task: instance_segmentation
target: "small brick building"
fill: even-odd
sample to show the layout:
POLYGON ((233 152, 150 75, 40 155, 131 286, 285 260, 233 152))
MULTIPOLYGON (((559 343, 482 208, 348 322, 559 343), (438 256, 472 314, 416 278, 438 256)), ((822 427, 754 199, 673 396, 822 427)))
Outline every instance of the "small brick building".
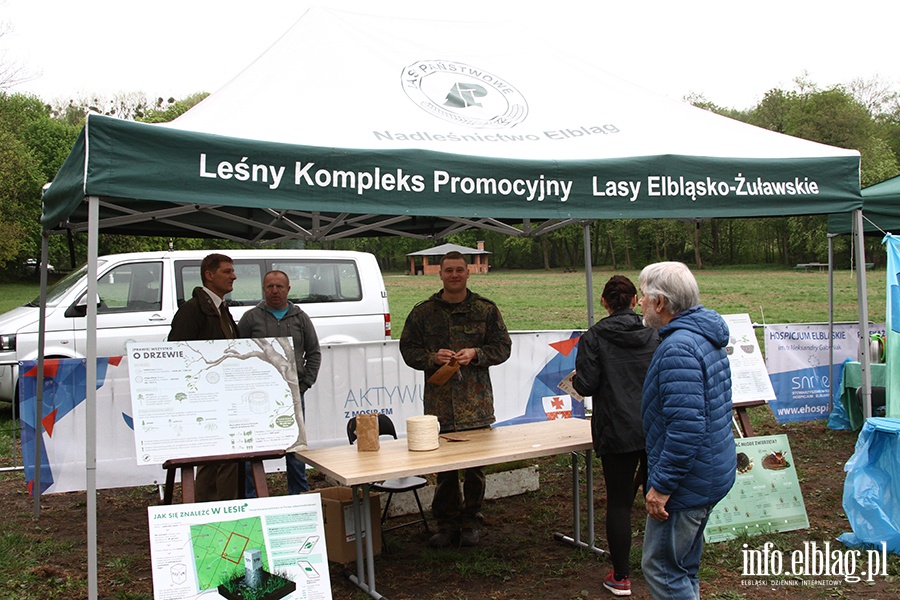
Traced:
POLYGON ((437 275, 440 270, 440 258, 452 251, 457 251, 466 256, 471 256, 468 267, 470 274, 480 273, 485 275, 489 270, 488 256, 490 252, 484 250, 484 241, 479 241, 475 249, 453 244, 445 244, 431 248, 407 254, 409 261, 409 274, 437 275), (421 258, 421 266, 416 264, 417 258, 421 258))

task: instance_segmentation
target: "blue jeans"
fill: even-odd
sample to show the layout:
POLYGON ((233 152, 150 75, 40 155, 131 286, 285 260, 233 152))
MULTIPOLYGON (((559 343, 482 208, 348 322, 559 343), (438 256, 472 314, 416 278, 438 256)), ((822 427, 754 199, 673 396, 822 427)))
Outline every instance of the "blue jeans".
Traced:
MULTIPOLYGON (((294 495, 302 493, 308 492, 309 488, 306 476, 306 467, 305 463, 298 459, 292 451, 285 455, 286 461, 286 465, 288 494, 294 495)), ((249 462, 245 464, 245 498, 256 498, 257 494, 249 462)))
MULTIPOLYGON (((309 488, 306 473, 306 467, 305 463, 298 459, 294 453, 290 452, 285 454, 286 462, 286 466, 288 494, 293 495, 308 492, 309 488)), ((257 494, 251 468, 249 462, 245 464, 245 498, 256 498, 257 494)), ((305 419, 305 396, 301 393, 301 409, 305 419)))
POLYGON ((669 518, 665 521, 657 521, 648 516, 644 536, 642 562, 643 574, 654 600, 700 600, 698 572, 703 548, 703 533, 713 506, 669 513, 669 518))

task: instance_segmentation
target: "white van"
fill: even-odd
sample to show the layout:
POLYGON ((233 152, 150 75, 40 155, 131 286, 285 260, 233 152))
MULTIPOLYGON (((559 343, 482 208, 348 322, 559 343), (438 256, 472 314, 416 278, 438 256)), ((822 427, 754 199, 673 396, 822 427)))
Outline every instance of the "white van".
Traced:
MULTIPOLYGON (((310 315, 321 345, 391 339, 391 325, 386 289, 375 257, 368 253, 320 250, 204 250, 200 251, 164 251, 101 256, 98 261, 97 355, 102 356, 122 356, 127 342, 165 341, 178 306, 191 297, 193 287, 201 285, 200 260, 212 252, 221 252, 234 260, 236 277, 232 293, 225 297, 235 320, 262 300, 262 278, 269 270, 282 270, 289 276, 291 285, 290 299, 310 315)), ((86 265, 62 280, 48 292, 46 313, 45 358, 77 358, 86 356, 86 269, 86 265)), ((0 315, 0 400, 10 401, 14 398, 19 360, 37 360, 39 306, 37 300, 0 315)))

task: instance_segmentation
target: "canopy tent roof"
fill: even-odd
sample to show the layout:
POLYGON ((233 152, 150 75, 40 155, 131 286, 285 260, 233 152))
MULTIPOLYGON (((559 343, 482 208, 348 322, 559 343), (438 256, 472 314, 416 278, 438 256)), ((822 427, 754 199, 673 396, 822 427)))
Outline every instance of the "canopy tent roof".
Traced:
MULTIPOLYGON (((473 226, 532 236, 575 220, 622 218, 675 218, 746 217, 844 213, 861 207, 858 153, 776 134, 663 98, 615 78, 584 57, 567 56, 511 23, 470 23, 388 19, 312 8, 274 45, 232 81, 169 125, 148 125, 92 115, 43 199, 42 225, 45 231, 88 231, 87 298, 96 296, 97 232, 222 238, 259 244, 288 239, 325 240, 354 235, 394 234, 438 237, 473 226)), ((87 468, 89 596, 96 599, 96 495, 92 468, 87 468)), ((96 343, 88 337, 87 350, 88 448, 95 444, 96 343)), ((96 332, 96 304, 87 303, 87 331, 96 332)), ((41 306, 45 306, 47 272, 43 270, 41 306)), ((42 264, 47 264, 47 236, 42 237, 42 264)))
POLYGON ((843 213, 859 207, 859 153, 777 134, 664 98, 613 77, 583 57, 568 56, 518 32, 515 24, 422 21, 374 17, 315 8, 307 12, 281 39, 234 79, 171 124, 149 125, 92 115, 44 199, 43 228, 86 230, 86 196, 100 196, 100 229, 116 233, 222 238, 260 243, 288 239, 325 240, 354 235, 394 234, 438 238, 475 225, 515 235, 535 235, 575 220, 618 218, 701 218, 843 213))
MULTIPOLYGON (((863 189, 861 193, 863 200, 863 226, 865 234, 882 235, 889 232, 900 232, 900 175, 863 189)), ((850 214, 835 214, 828 217, 828 232, 835 234, 847 234, 852 232, 852 220, 850 214)))
POLYGON ((491 252, 481 249, 472 248, 450 243, 449 243, 406 254, 408 256, 443 256, 451 251, 455 251, 465 255, 482 255, 491 254, 491 252))

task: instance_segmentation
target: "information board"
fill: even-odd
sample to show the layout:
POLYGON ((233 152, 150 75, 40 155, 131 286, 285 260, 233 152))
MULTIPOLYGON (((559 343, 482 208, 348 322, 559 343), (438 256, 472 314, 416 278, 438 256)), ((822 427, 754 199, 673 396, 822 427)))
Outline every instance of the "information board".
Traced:
POLYGON ((735 407, 748 403, 768 402, 775 400, 776 396, 750 319, 748 314, 722 315, 729 328, 729 342, 726 348, 730 364, 732 385, 732 402, 735 407))
MULTIPOLYGON (((771 403, 771 410, 779 423, 824 419, 828 419, 832 407, 831 394, 840 388, 843 362, 848 359, 857 360, 860 336, 858 323, 838 323, 830 325, 820 324, 766 324, 764 336, 767 367, 778 399, 771 403)), ((868 328, 870 333, 886 334, 885 324, 869 323, 868 328)), ((840 410, 844 420, 835 427, 829 419, 829 427, 849 429, 850 425, 846 418, 846 411, 840 410)))
POLYGON ((197 597, 209 589, 216 598, 277 598, 323 600, 332 598, 320 494, 311 493, 267 498, 148 507, 152 575, 155 600, 180 600, 197 597))
POLYGON ((290 447, 299 436, 291 390, 279 367, 286 361, 293 361, 274 340, 231 339, 210 341, 131 343, 127 345, 130 386, 133 414, 135 450, 138 464, 161 464, 169 459, 197 456, 210 456, 252 451, 280 450, 290 447))
POLYGON ((787 436, 782 434, 778 435, 744 438, 736 440, 738 464, 735 484, 723 500, 718 503, 710 516, 704 535, 706 541, 713 542, 731 539, 743 533, 767 533, 809 528, 809 523, 787 436))

